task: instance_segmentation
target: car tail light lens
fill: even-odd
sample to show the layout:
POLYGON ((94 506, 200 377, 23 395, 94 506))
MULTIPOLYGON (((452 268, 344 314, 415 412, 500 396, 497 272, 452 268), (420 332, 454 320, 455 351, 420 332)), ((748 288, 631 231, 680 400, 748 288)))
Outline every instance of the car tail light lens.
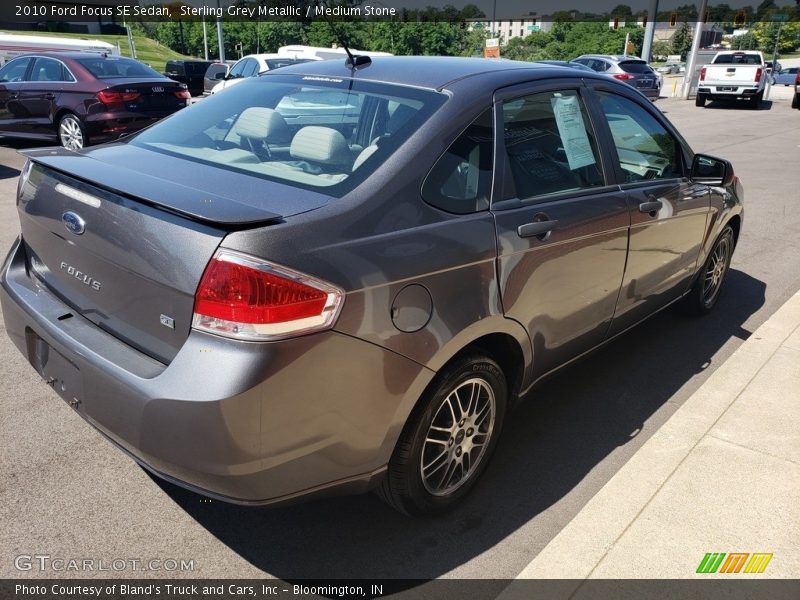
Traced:
POLYGON ((634 76, 626 73, 622 73, 620 74, 613 74, 613 77, 616 79, 625 81, 629 80, 634 79, 634 76))
POLYGON ((702 67, 700 71, 699 81, 703 81, 705 80, 706 72, 706 67, 702 67))
POLYGON ((796 77, 795 83, 798 85, 800 85, 800 73, 799 71, 796 77))
POLYGON ((192 327, 196 329, 241 340, 266 341, 286 338, 331 328, 343 304, 344 292, 336 287, 301 273, 244 254, 221 249, 211 260, 204 273, 196 293, 192 327))
POLYGON ((758 82, 759 82, 762 76, 762 68, 758 68, 756 71, 755 77, 755 81, 758 82))
POLYGON ((97 98, 105 104, 108 104, 134 101, 140 97, 140 93, 136 92, 121 92, 104 90, 97 93, 97 98))
POLYGON ((189 91, 187 90, 178 90, 180 91, 175 91, 174 94, 177 98, 182 99, 190 99, 191 95, 189 91))

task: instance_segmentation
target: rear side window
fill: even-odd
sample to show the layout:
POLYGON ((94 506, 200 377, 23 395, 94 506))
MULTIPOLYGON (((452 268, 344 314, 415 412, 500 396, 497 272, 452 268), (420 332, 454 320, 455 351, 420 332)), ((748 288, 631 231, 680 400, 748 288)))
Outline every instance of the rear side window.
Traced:
POLYGON ((639 74, 652 72, 652 70, 646 62, 642 61, 624 61, 617 64, 627 73, 634 73, 639 74))
POLYGON ((493 149, 493 112, 491 108, 485 111, 467 127, 439 159, 426 178, 422 190, 422 198, 430 204, 446 211, 459 214, 465 214, 488 209, 492 177, 493 149))
POLYGON ((185 74, 184 65, 175 61, 169 61, 166 66, 165 72, 175 74, 180 76, 185 74))
POLYGON ((504 141, 515 193, 504 192, 504 197, 516 197, 520 199, 605 185, 595 138, 582 101, 574 90, 535 94, 503 103, 504 141))
POLYGON ((30 78, 31 81, 48 82, 53 82, 74 81, 74 79, 69 73, 62 63, 56 60, 48 58, 37 58, 30 78))
POLYGON ((627 182, 682 177, 682 162, 680 156, 680 144, 653 115, 632 100, 607 92, 598 92, 602 108, 609 125, 617 151, 620 166, 627 182))

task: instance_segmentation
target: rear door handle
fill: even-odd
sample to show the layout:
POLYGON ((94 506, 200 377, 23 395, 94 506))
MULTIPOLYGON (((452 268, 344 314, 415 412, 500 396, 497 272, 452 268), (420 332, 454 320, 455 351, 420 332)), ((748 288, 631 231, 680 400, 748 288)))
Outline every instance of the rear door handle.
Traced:
POLYGON ((538 237, 542 239, 555 228, 555 225, 559 222, 556 220, 544 220, 542 221, 537 221, 521 225, 518 228, 518 235, 523 238, 532 237, 538 237))
POLYGON ((654 200, 652 201, 644 202, 639 205, 639 211, 642 213, 651 213, 659 211, 663 206, 662 200, 654 200))
POLYGON ((55 98, 55 94, 53 93, 45 93, 44 96, 45 99, 51 100, 55 98))

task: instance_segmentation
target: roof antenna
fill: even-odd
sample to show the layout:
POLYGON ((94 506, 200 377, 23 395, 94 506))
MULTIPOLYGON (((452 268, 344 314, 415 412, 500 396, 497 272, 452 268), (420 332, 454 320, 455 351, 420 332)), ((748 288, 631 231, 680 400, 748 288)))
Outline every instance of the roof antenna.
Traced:
MULTIPOLYGON (((340 31, 336 28, 328 17, 328 15, 323 11, 324 18, 339 43, 344 49, 348 57, 345 62, 345 66, 352 70, 356 70, 360 67, 367 66, 372 62, 370 57, 365 55, 353 55, 340 31)), ((316 2, 317 6, 325 0, 317 0, 316 2)))

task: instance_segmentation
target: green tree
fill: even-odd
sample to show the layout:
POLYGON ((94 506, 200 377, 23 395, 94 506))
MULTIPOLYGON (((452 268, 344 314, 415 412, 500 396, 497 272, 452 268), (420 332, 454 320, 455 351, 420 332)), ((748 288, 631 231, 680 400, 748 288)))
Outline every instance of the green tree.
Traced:
POLYGON ((658 40, 653 43, 651 51, 652 57, 656 60, 662 59, 662 57, 665 58, 672 53, 672 46, 667 42, 662 40, 658 40))
POLYGON ((672 54, 680 55, 682 60, 686 60, 687 55, 691 51, 692 43, 692 34, 691 29, 688 23, 685 21, 679 25, 672 39, 672 54))

